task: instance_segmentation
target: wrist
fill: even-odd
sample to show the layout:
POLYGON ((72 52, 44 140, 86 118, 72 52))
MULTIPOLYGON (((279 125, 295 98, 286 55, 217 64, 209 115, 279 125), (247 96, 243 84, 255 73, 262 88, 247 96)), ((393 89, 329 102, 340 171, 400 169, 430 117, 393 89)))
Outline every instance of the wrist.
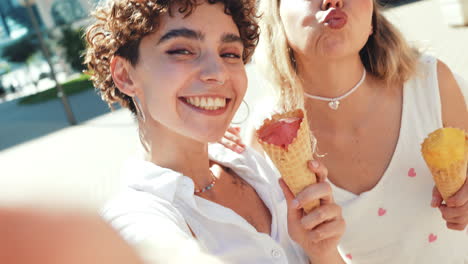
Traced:
POLYGON ((341 255, 337 249, 333 251, 326 254, 324 254, 320 256, 312 256, 308 255, 309 261, 310 264, 345 264, 345 262, 341 256, 341 255))

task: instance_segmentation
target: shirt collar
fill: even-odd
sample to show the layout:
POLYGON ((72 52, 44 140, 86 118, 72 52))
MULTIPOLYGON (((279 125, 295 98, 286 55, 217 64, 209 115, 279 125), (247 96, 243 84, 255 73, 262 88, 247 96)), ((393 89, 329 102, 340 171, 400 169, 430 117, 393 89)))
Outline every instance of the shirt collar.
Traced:
MULTIPOLYGON (((176 171, 167 168, 161 167, 151 162, 136 158, 131 158, 125 164, 123 170, 123 177, 125 185, 133 189, 150 193, 159 197, 172 203, 177 195, 185 197, 193 197, 194 188, 194 184, 192 179, 176 171)), ((244 177, 253 178, 255 174, 250 167, 248 163, 248 156, 250 151, 246 150, 241 154, 236 153, 216 143, 217 144, 210 144, 208 148, 209 157, 210 159, 234 170, 244 177)))

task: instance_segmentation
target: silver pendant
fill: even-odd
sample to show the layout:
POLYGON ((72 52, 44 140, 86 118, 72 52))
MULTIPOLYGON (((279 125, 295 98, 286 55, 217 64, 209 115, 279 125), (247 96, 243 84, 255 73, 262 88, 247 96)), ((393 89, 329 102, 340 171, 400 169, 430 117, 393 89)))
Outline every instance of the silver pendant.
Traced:
POLYGON ((337 101, 333 100, 335 101, 330 101, 328 104, 331 109, 336 110, 337 110, 340 104, 340 101, 336 100, 337 101))

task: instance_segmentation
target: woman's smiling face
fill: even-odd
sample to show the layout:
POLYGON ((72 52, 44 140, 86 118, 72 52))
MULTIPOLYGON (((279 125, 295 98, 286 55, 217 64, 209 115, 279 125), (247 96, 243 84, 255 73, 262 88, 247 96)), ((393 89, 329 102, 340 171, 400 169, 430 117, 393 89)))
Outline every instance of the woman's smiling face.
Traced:
POLYGON ((212 142, 217 140, 224 134, 245 94, 247 86, 247 79, 242 56, 244 47, 238 29, 231 16, 225 14, 223 5, 203 3, 195 8, 191 14, 186 17, 178 12, 173 12, 172 16, 166 15, 162 16, 156 32, 143 38, 140 44, 138 62, 134 67, 130 67, 129 73, 135 93, 141 100, 147 122, 156 122, 156 126, 162 126, 175 133, 202 142, 212 142))

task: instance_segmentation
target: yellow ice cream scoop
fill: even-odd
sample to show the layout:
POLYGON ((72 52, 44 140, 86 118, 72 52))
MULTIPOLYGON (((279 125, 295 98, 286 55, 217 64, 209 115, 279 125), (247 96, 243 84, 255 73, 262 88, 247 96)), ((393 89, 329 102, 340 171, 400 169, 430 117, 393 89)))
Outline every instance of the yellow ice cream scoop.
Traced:
POLYGON ((421 152, 426 163, 430 169, 437 187, 443 198, 446 199, 455 194, 463 185, 466 179, 468 156, 468 134, 463 130, 456 128, 441 128, 429 134, 422 144, 421 152))

